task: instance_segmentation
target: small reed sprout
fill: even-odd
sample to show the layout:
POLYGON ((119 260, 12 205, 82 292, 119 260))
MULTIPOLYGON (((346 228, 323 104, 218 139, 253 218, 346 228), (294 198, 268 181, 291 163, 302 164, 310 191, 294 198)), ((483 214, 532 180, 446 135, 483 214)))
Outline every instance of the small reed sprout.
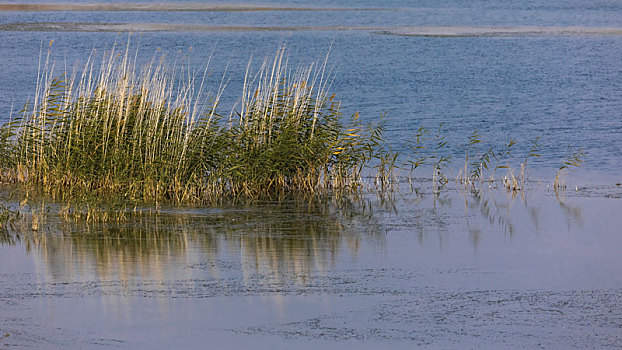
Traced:
POLYGON ((553 185, 554 190, 557 192, 560 190, 564 190, 566 186, 564 179, 568 172, 578 167, 582 166, 583 160, 585 154, 582 148, 574 149, 572 147, 568 147, 565 155, 560 166, 557 170, 553 185))
POLYGON ((540 156, 539 152, 541 148, 539 141, 541 137, 536 137, 531 143, 529 151, 521 164, 520 176, 521 182, 522 187, 524 188, 525 183, 527 176, 527 165, 530 158, 535 158, 540 156))
POLYGON ((449 152, 448 142, 446 140, 446 136, 443 130, 443 123, 440 123, 436 133, 432 135, 428 128, 420 127, 414 135, 414 143, 409 144, 408 148, 413 152, 403 165, 409 169, 408 180, 412 192, 412 174, 416 169, 425 165, 429 162, 432 167, 432 180, 433 188, 435 193, 448 182, 445 171, 448 168, 452 158, 449 152))

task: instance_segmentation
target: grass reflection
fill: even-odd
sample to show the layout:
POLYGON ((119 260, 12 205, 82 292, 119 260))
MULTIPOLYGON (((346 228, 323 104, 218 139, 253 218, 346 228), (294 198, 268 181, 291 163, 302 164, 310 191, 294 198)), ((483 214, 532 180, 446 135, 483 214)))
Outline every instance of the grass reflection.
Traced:
POLYGON ((57 208, 48 205, 44 215, 37 213, 25 214, 12 224, 12 231, 0 243, 10 243, 11 239, 19 241, 30 251, 34 251, 36 256, 51 275, 57 277, 80 276, 102 280, 128 280, 137 277, 162 281, 190 278, 197 266, 205 267, 211 278, 220 278, 223 267, 232 266, 246 275, 258 274, 276 278, 293 278, 304 282, 309 275, 329 268, 344 252, 356 257, 364 239, 373 239, 382 245, 384 236, 375 234, 382 231, 361 202, 345 199, 330 201, 315 198, 308 200, 291 200, 214 208, 161 209, 158 213, 145 211, 129 212, 124 220, 111 220, 99 222, 86 222, 82 220, 68 220, 55 214, 57 208), (37 230, 33 229, 33 221, 39 221, 37 230))
POLYGON ((235 203, 214 207, 143 207, 114 213, 105 220, 84 220, 84 211, 75 205, 69 212, 63 204, 45 204, 32 201, 7 206, 8 210, 18 214, 6 224, 0 239, 2 245, 21 245, 32 252, 37 264, 55 278, 74 276, 97 280, 134 281, 138 278, 166 284, 175 281, 189 281, 206 280, 210 283, 220 283, 242 273, 245 283, 267 283, 275 286, 288 281, 306 285, 309 279, 332 269, 340 261, 361 256, 363 247, 370 247, 376 251, 385 251, 386 232, 414 234, 420 246, 438 245, 441 250, 451 246, 451 242, 466 237, 474 249, 501 237, 511 240, 525 235, 547 233, 548 222, 562 220, 581 225, 581 207, 569 204, 552 195, 544 197, 539 190, 515 194, 502 190, 489 189, 469 190, 456 189, 437 193, 420 193, 409 195, 378 196, 372 193, 365 197, 289 197, 270 202, 235 203), (116 215, 122 215, 123 219, 114 219, 116 215))

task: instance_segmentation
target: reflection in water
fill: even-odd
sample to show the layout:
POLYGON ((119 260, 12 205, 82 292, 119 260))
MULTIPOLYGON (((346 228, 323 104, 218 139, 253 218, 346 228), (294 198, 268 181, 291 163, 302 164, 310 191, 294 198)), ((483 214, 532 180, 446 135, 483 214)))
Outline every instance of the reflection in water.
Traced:
MULTIPOLYGON (((339 201, 319 199, 213 208, 181 208, 163 209, 157 213, 141 212, 128 214, 127 220, 90 223, 79 220, 67 220, 53 214, 53 209, 38 206, 46 215, 32 214, 14 225, 14 234, 0 234, 0 244, 13 245, 20 241, 37 262, 55 281, 71 276, 100 280, 131 280, 141 278, 165 281, 175 278, 192 280, 197 268, 208 272, 210 279, 218 280, 233 273, 242 273, 245 280, 259 276, 267 283, 281 283, 291 281, 305 286, 310 276, 321 275, 332 269, 338 260, 350 257, 356 259, 363 244, 367 244, 376 250, 384 251, 386 233, 393 229, 415 232, 421 247, 431 240, 438 240, 438 247, 442 251, 455 234, 453 227, 465 227, 473 247, 477 249, 484 234, 493 231, 506 233, 510 238, 518 233, 525 233, 525 224, 530 225, 528 230, 539 231, 541 218, 551 214, 551 209, 543 210, 541 198, 554 201, 556 197, 538 195, 539 201, 528 200, 529 193, 512 194, 505 191, 480 189, 466 192, 457 190, 428 195, 393 196, 339 201)), ((581 224, 581 208, 570 205, 558 197, 563 216, 570 222, 581 224)))
POLYGON ((581 207, 574 205, 568 203, 567 200, 565 191, 555 191, 555 196, 558 202, 560 207, 566 215, 566 223, 568 228, 572 224, 576 224, 582 227, 583 217, 581 207))
POLYGON ((163 208, 158 213, 130 213, 126 221, 86 224, 83 220, 67 221, 56 216, 53 205, 36 232, 27 220, 15 224, 18 234, 1 241, 14 247, 1 247, 0 328, 11 334, 8 342, 14 347, 48 348, 46 339, 56 339, 59 345, 51 348, 71 348, 78 340, 88 348, 104 339, 118 348, 191 348, 209 338, 237 345, 241 338, 253 344, 265 338, 271 343, 310 340, 315 348, 338 340, 375 342, 374 347, 392 343, 405 349, 421 338, 436 346, 455 344, 456 329, 475 344, 483 333, 494 344, 506 344, 505 329, 512 328, 518 345, 526 333, 538 338, 542 330, 560 330, 548 339, 569 343, 594 332, 582 324, 605 324, 595 331, 615 334, 615 318, 607 313, 620 297, 619 247, 622 241, 614 214, 620 210, 620 201, 600 198, 568 199, 567 203, 578 204, 587 230, 565 230, 564 220, 570 217, 554 196, 540 190, 513 197, 504 191, 465 192, 451 189, 437 194, 399 195, 349 202, 323 201, 272 203, 215 208, 163 208), (150 345, 165 333, 172 334, 170 343, 150 345), (568 323, 575 324, 573 340, 566 337, 568 323), (586 317, 586 308, 594 312, 586 317))
MULTIPOLYGON (((480 189, 471 190, 470 203, 466 198, 467 207, 479 211, 483 219, 487 219, 490 225, 497 225, 506 233, 513 234, 515 230, 514 226, 510 218, 510 209, 516 199, 515 192, 507 192, 506 197, 504 202, 500 202, 495 197, 494 193, 480 189)), ((468 219, 468 215, 466 215, 467 222, 467 226, 474 235, 477 230, 473 230, 469 224, 468 219)), ((478 238, 474 237, 474 243, 476 243, 478 238)))
MULTIPOLYGON (((513 208, 517 205, 526 212, 529 220, 536 232, 540 231, 540 223, 542 215, 550 215, 550 209, 545 210, 541 204, 536 201, 532 202, 528 197, 534 193, 522 191, 518 192, 509 191, 511 192, 477 189, 464 194, 466 224, 470 231, 474 230, 469 223, 469 215, 470 210, 474 210, 478 211, 482 219, 487 220, 489 225, 497 227, 507 234, 512 235, 517 232, 516 223, 517 219, 514 213, 518 208, 513 208)), ((582 210, 580 206, 568 204, 564 194, 556 193, 554 198, 561 210, 569 228, 573 224, 581 226, 583 221, 582 214, 582 210)), ((552 200, 552 196, 545 196, 547 197, 552 200)))
POLYGON ((362 239, 372 239, 376 246, 383 246, 383 235, 378 235, 379 227, 369 215, 366 206, 344 200, 339 203, 313 200, 305 202, 291 201, 215 209, 181 209, 163 210, 158 213, 129 213, 126 220, 95 223, 62 219, 48 213, 41 222, 37 231, 32 230, 32 214, 29 220, 22 220, 16 229, 19 234, 3 234, 1 244, 12 244, 18 238, 29 251, 34 250, 34 254, 52 277, 60 279, 72 276, 94 277, 99 280, 128 280, 138 276, 163 281, 171 278, 170 272, 180 273, 180 266, 187 266, 182 270, 192 274, 192 267, 198 265, 207 269, 213 278, 219 278, 221 270, 233 264, 246 275, 260 274, 277 280, 288 276, 304 283, 309 274, 326 271, 344 250, 356 258, 362 239))
POLYGON ((522 235, 532 232, 539 233, 551 228, 543 227, 543 223, 554 221, 557 228, 560 223, 567 222, 566 228, 567 232, 573 227, 583 227, 582 205, 569 204, 562 196, 549 194, 541 188, 522 191, 509 191, 492 188, 473 188, 466 190, 458 188, 453 188, 437 194, 404 196, 397 205, 399 216, 396 220, 382 220, 382 224, 394 227, 401 231, 409 231, 416 234, 420 245, 424 245, 431 240, 438 240, 438 249, 443 250, 449 239, 454 239, 456 234, 463 231, 469 234, 469 241, 477 251, 483 235, 503 233, 509 239, 518 234, 522 235))
POLYGON ((0 244, 3 245, 15 245, 16 241, 16 237, 5 230, 0 230, 0 244))

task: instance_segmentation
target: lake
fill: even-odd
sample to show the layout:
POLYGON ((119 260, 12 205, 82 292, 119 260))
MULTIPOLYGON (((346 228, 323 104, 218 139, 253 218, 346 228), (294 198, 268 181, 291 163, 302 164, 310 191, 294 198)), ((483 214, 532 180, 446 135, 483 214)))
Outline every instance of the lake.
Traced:
MULTIPOLYGON (((31 201, 20 208, 26 213, 42 206, 47 212, 35 232, 29 223, 18 223, 15 233, 0 236, 0 349, 27 348, 286 348, 521 348, 574 349, 622 347, 622 231, 622 176, 622 3, 611 1, 451 1, 273 1, 215 3, 181 2, 169 3, 100 1, 85 7, 78 2, 38 2, 26 11, 17 0, 0 3, 0 121, 9 121, 33 95, 39 64, 50 46, 56 72, 69 71, 114 46, 138 48, 139 61, 146 62, 162 52, 172 61, 201 70, 209 59, 210 86, 215 92, 224 74, 228 83, 221 106, 227 112, 236 106, 250 56, 254 67, 284 44, 291 66, 323 61, 326 56, 334 79, 332 87, 346 116, 358 111, 364 121, 373 122, 385 114, 385 135, 403 159, 420 125, 435 130, 442 123, 452 161, 446 172, 451 182, 438 192, 432 190, 430 166, 416 171, 414 191, 404 184, 399 192, 384 196, 367 190, 359 196, 333 199, 301 199, 208 207, 148 207, 124 221, 101 223, 62 220, 56 203, 31 201), (540 137, 540 156, 530 161, 528 188, 510 193, 497 184, 470 191, 453 182, 463 164, 468 135, 477 130, 484 141, 482 147, 500 148, 511 138, 518 140, 507 163, 516 171, 534 139, 540 137), (566 174, 567 189, 555 192, 551 184, 568 150, 584 149, 584 165, 566 174)), ((2 189, 0 203, 17 209, 21 200, 2 189)))

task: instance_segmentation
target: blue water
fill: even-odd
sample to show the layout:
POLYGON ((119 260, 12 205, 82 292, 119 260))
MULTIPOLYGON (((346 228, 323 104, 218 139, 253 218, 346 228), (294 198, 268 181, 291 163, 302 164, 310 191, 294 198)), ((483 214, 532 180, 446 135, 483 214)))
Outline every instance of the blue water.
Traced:
POLYGON ((160 215, 137 215, 124 222, 91 223, 64 221, 52 210, 37 233, 25 228, 17 239, 0 235, 0 327, 4 348, 13 349, 240 349, 319 349, 610 349, 622 346, 620 303, 622 296, 620 213, 622 206, 620 198, 557 198, 540 189, 513 198, 504 191, 482 191, 476 194, 445 190, 440 196, 402 196, 388 206, 373 198, 363 209, 356 201, 345 209, 320 201, 267 203, 229 208, 164 209, 160 215))
MULTIPOLYGON (((16 226, 20 236, 0 235, 0 348, 234 349, 411 348, 611 349, 622 346, 620 307, 622 291, 620 219, 622 170, 622 35, 546 35, 536 29, 551 26, 622 28, 622 2, 581 0, 397 1, 348 0, 290 1, 250 0, 231 3, 352 8, 346 11, 172 12, 0 12, 0 121, 9 120, 33 94, 40 57, 53 39, 51 58, 57 72, 82 66, 93 49, 99 54, 116 43, 124 47, 128 33, 25 30, 34 23, 139 23, 258 27, 284 26, 306 30, 238 31, 168 31, 131 34, 131 46, 139 46, 139 61, 148 62, 156 52, 200 70, 211 55, 210 83, 215 91, 226 69, 229 83, 223 99, 224 114, 237 102, 249 56, 257 63, 285 43, 291 66, 322 60, 328 51, 334 79, 331 90, 339 97, 345 116, 359 111, 364 121, 375 122, 386 112, 386 139, 407 159, 408 143, 421 124, 433 130, 442 122, 454 161, 448 175, 456 175, 470 134, 478 129, 487 146, 499 147, 510 137, 519 140, 510 162, 516 170, 534 137, 541 137, 541 157, 530 160, 531 175, 545 181, 517 194, 488 188, 468 193, 451 187, 434 196, 426 178, 417 194, 404 191, 390 201, 370 195, 361 202, 260 203, 220 208, 166 208, 158 214, 133 215, 125 222, 88 223, 61 220, 55 205, 24 201, 16 226), (440 37, 386 35, 399 26, 536 26, 535 35, 440 37), (568 181, 579 186, 556 194, 548 189, 569 145, 586 149, 584 168, 570 174, 568 181), (30 208, 42 209, 38 232, 31 229, 30 208)), ((13 199, 3 191, 0 206, 13 199)), ((432 169, 425 167, 420 175, 429 177, 432 169)))
MULTIPOLYGON (((247 1, 235 3, 315 7, 352 8, 345 11, 174 12, 0 12, 0 24, 50 22, 195 24, 221 26, 272 27, 346 26, 348 30, 268 31, 186 31, 134 34, 132 41, 140 47, 145 62, 159 49, 173 57, 187 56, 193 66, 200 67, 214 51, 211 67, 214 77, 220 77, 227 66, 230 83, 223 102, 232 106, 238 98, 243 74, 250 56, 260 59, 273 53, 280 44, 287 43, 290 62, 305 64, 322 58, 330 48, 330 61, 335 79, 332 88, 342 103, 342 111, 347 115, 359 111, 366 121, 375 121, 386 111, 386 134, 394 149, 405 153, 410 139, 421 125, 433 129, 443 122, 454 159, 453 168, 460 167, 468 135, 478 129, 488 146, 499 147, 511 137, 518 141, 511 164, 517 168, 534 138, 541 137, 542 156, 532 162, 534 172, 545 178, 552 178, 569 146, 584 148, 586 155, 584 168, 571 176, 586 182, 620 182, 622 163, 622 35, 606 35, 483 37, 412 37, 381 34, 371 29, 357 29, 362 26, 384 27, 415 26, 566 26, 619 28, 622 24, 622 3, 618 1, 564 1, 542 2, 482 1, 465 3, 457 1, 341 1, 298 2, 247 1)), ((93 48, 104 50, 116 42, 126 42, 126 34, 109 32, 0 31, 0 73, 3 83, 0 87, 0 120, 7 120, 12 105, 15 114, 33 92, 41 46, 45 47, 53 40, 53 57, 58 67, 71 67, 85 60, 93 48)), ((220 78, 214 78, 214 90, 220 78)))

